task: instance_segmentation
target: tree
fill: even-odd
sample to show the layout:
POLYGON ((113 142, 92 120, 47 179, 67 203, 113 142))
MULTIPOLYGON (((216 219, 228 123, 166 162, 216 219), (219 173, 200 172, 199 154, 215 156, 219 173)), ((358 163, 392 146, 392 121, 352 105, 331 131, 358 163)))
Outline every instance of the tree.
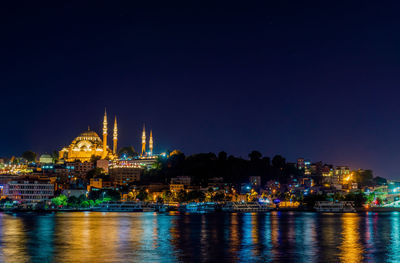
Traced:
POLYGON ((55 150, 54 150, 51 155, 54 162, 56 163, 59 159, 59 152, 55 150))
POLYGON ((141 200, 139 201, 144 201, 148 199, 148 192, 142 189, 143 190, 140 190, 137 196, 137 199, 141 200))
POLYGON ((227 159, 227 153, 223 151, 222 151, 218 153, 218 160, 221 161, 226 161, 227 159))
POLYGON ((4 198, 0 200, 0 204, 3 204, 8 202, 12 202, 12 198, 11 200, 9 197, 5 197, 7 198, 4 198))
POLYGON ((131 158, 138 155, 138 154, 135 150, 133 146, 124 146, 126 147, 122 147, 118 152, 118 156, 121 158, 131 158))
POLYGON ((345 200, 348 201, 353 201, 355 206, 356 207, 360 207, 364 205, 367 201, 367 197, 361 192, 356 192, 358 193, 350 193, 345 196, 345 200))
POLYGON ((261 159, 262 155, 259 151, 252 151, 252 152, 248 154, 250 155, 248 155, 251 161, 253 162, 257 161, 261 159))
POLYGON ((92 155, 90 159, 90 162, 95 163, 102 158, 100 156, 92 155))
POLYGON ((81 202, 80 206, 84 208, 86 208, 90 206, 89 202, 88 201, 85 201, 81 202))
POLYGON ((68 205, 74 207, 79 205, 80 203, 80 202, 79 198, 78 198, 74 196, 70 196, 68 199, 68 205))
POLYGON ((220 201, 224 201, 225 197, 225 194, 221 192, 219 192, 215 193, 212 197, 212 201, 216 201, 216 202, 220 201))
POLYGON ((93 169, 87 172, 86 177, 87 180, 90 180, 92 178, 97 178, 104 174, 104 170, 101 168, 96 167, 96 168, 93 169))
POLYGON ((362 185, 371 185, 373 182, 373 174, 372 170, 360 170, 353 172, 355 176, 356 182, 360 183, 362 185))
POLYGON ((205 197, 205 194, 201 191, 190 191, 187 195, 187 200, 190 201, 197 201, 201 202, 204 201, 205 197))
POLYGON ((78 197, 79 201, 80 202, 87 201, 88 200, 86 196, 86 195, 83 194, 78 197))
POLYGON ((188 198, 186 197, 188 196, 185 190, 182 190, 178 192, 177 195, 177 201, 179 202, 183 202, 187 201, 188 198))
POLYGON ((29 162, 33 162, 35 161, 37 156, 36 153, 35 153, 32 151, 28 151, 30 150, 26 151, 23 153, 22 154, 22 158, 23 158, 29 162))
POLYGON ((67 205, 67 198, 66 196, 61 194, 57 197, 51 199, 51 202, 56 206, 63 206, 67 205))
POLYGON ((120 193, 118 191, 110 189, 108 189, 105 193, 105 198, 103 199, 109 198, 110 199, 113 201, 120 201, 121 197, 120 193))
POLYGON ((285 166, 286 162, 285 158, 284 158, 280 155, 275 155, 272 160, 272 164, 274 167, 282 170, 285 166))
POLYGON ((384 178, 378 176, 374 178, 373 181, 375 184, 380 185, 387 185, 387 180, 384 178))

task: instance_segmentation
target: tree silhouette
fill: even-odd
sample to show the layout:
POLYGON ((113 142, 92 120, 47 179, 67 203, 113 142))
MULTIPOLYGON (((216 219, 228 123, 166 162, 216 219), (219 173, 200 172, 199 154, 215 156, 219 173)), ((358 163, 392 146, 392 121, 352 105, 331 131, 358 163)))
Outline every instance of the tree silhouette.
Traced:
POLYGON ((255 161, 257 161, 261 159, 262 155, 259 151, 251 151, 253 152, 249 153, 248 158, 249 156, 250 160, 254 162, 255 161))
POLYGON ((22 153, 22 158, 23 158, 29 162, 34 162, 36 159, 36 155, 37 157, 36 153, 35 153, 32 151, 24 151, 26 152, 22 153))
POLYGON ((138 155, 138 154, 135 150, 133 146, 124 146, 126 147, 122 147, 118 152, 118 156, 121 157, 122 155, 126 155, 129 158, 131 158, 138 155))

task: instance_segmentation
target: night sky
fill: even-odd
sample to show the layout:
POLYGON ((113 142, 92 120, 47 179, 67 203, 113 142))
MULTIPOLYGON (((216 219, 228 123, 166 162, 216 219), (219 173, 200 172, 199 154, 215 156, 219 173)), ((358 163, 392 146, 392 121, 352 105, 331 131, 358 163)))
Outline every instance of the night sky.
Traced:
POLYGON ((119 146, 132 145, 138 150, 142 125, 152 129, 157 151, 180 149, 186 154, 225 151, 230 154, 246 157, 251 150, 258 150, 265 156, 280 154, 293 163, 297 157, 356 168, 373 169, 376 175, 400 180, 400 51, 400 3, 396 1, 339 1, 270 1, 212 2, 196 1, 172 2, 130 1, 123 2, 81 1, 72 3, 25 1, 8 1, 0 6, 0 73, 1 103, 0 156, 20 155, 26 149, 41 153, 60 149, 89 126, 100 134, 103 114, 105 106, 109 115, 110 135, 114 114, 119 118, 119 146))

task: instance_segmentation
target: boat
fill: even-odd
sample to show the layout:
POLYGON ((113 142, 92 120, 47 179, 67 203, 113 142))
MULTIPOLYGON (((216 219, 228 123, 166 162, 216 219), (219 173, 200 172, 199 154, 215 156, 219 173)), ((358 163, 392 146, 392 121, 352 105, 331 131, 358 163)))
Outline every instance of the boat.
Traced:
POLYGON ((92 209, 93 211, 104 212, 143 212, 144 210, 142 206, 141 202, 123 202, 111 201, 109 202, 104 202, 97 206, 92 209))
POLYGON ((317 201, 314 207, 315 210, 319 212, 336 212, 341 213, 352 212, 356 212, 353 201, 341 201, 337 202, 327 201, 317 201))
POLYGON ((157 211, 161 213, 168 212, 172 210, 172 207, 168 205, 164 204, 159 204, 161 205, 157 205, 156 210, 157 211))
POLYGON ((194 203, 189 203, 184 206, 182 210, 182 211, 190 213, 204 213, 215 212, 216 208, 216 204, 212 202, 197 203, 193 202, 194 203))
POLYGON ((268 206, 268 205, 256 202, 228 202, 222 207, 222 211, 227 212, 266 212, 270 211, 274 209, 274 207, 268 206))

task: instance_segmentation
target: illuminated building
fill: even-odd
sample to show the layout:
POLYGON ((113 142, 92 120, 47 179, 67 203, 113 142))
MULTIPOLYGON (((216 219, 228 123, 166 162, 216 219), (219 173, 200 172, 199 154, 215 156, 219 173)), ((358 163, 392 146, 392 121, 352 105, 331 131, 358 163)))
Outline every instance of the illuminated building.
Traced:
POLYGON ((20 175, 28 174, 33 172, 32 168, 29 167, 25 164, 0 164, 0 174, 20 175))
POLYGON ((335 176, 339 177, 338 178, 338 181, 342 183, 348 183, 348 182, 351 178, 350 174, 350 170, 349 167, 345 166, 337 166, 335 170, 335 176))
POLYGON ((303 172, 307 175, 310 175, 311 173, 311 163, 310 161, 306 161, 304 162, 305 166, 305 171, 303 172))
POLYGON ((141 156, 145 155, 146 149, 146 139, 145 126, 143 125, 142 140, 142 145, 141 156))
POLYGON ((51 155, 45 154, 44 154, 40 156, 39 161, 40 163, 45 164, 49 164, 53 163, 53 159, 51 155))
MULTIPOLYGON (((76 161, 86 162, 90 161, 92 157, 97 157, 103 159, 112 159, 116 158, 116 154, 108 147, 107 142, 107 116, 106 111, 104 115, 103 128, 103 140, 99 137, 97 133, 89 129, 81 134, 73 140, 71 144, 67 147, 63 148, 59 153, 59 158, 67 162, 71 162, 76 161)), ((115 121, 114 132, 114 150, 116 153, 117 139, 117 130, 116 123, 115 121)))
POLYGON ((11 181, 6 184, 4 188, 4 195, 14 200, 26 202, 37 202, 49 199, 54 196, 54 185, 48 181, 28 180, 21 180, 19 181, 11 181))
POLYGON ((150 156, 153 155, 153 144, 152 129, 150 132, 149 147, 149 154, 150 156))
POLYGON ((97 160, 96 163, 96 167, 99 168, 104 169, 102 170, 106 173, 108 173, 109 163, 109 161, 108 160, 100 159, 102 160, 97 160))
POLYGON ((103 123, 103 144, 102 159, 106 158, 107 154, 107 147, 108 149, 107 142, 107 134, 108 136, 107 129, 108 129, 107 126, 108 122, 107 124, 107 116, 106 111, 105 111, 103 123))
POLYGON ((305 162, 304 158, 298 158, 297 161, 297 168, 300 169, 304 169, 305 167, 305 162))
POLYGON ((71 167, 73 171, 73 175, 78 176, 82 176, 86 175, 89 171, 95 168, 94 163, 92 162, 73 162, 71 163, 67 163, 67 164, 71 170, 71 167))
POLYGON ((114 166, 109 169, 110 178, 113 183, 120 185, 126 185, 132 182, 135 182, 140 181, 140 177, 143 170, 142 168, 136 167, 118 167, 114 166))
POLYGON ((91 188, 98 189, 107 188, 111 188, 112 186, 110 181, 103 181, 103 179, 101 178, 92 178, 90 179, 90 183, 87 187, 87 191, 89 191, 94 190, 91 188))
POLYGON ((114 127, 113 134, 113 153, 114 155, 117 154, 117 143, 118 135, 117 122, 116 115, 115 117, 114 127))

